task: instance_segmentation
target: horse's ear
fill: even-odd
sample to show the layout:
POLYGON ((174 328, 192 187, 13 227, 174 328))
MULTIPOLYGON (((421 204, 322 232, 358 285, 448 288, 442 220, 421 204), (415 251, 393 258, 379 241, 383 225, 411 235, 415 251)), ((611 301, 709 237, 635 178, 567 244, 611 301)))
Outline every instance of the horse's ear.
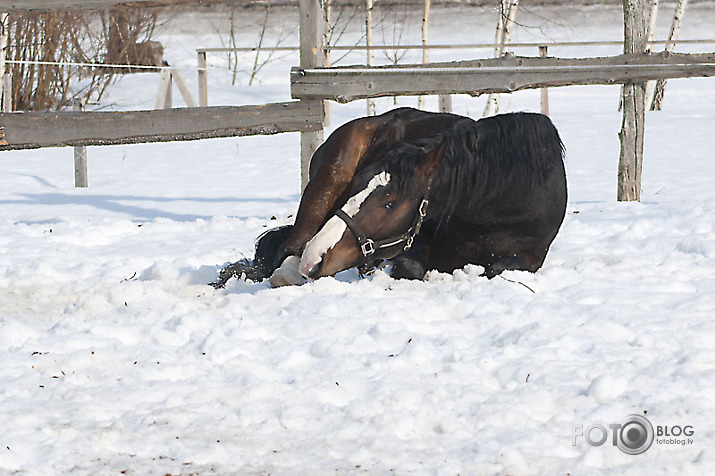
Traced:
POLYGON ((417 167, 417 172, 422 179, 426 180, 433 175, 441 163, 446 151, 446 141, 443 141, 428 151, 422 161, 417 167))
POLYGON ((404 140, 406 132, 405 131, 405 122, 401 114, 398 113, 388 122, 387 127, 387 140, 388 146, 396 143, 400 141, 404 140))

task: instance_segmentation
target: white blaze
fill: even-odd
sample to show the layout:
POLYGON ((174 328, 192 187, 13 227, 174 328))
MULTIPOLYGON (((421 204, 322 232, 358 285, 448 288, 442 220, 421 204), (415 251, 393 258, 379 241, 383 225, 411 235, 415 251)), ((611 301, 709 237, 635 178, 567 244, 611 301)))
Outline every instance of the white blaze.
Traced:
MULTIPOLYGON (((305 277, 322 260, 322 256, 335 246, 339 242, 347 227, 343 220, 333 215, 326 223, 320 231, 308 242, 301 258, 299 270, 305 277)), ((367 185, 367 187, 350 198, 342 208, 342 209, 348 216, 353 217, 359 212, 360 207, 373 191, 374 191, 380 186, 384 186, 388 184, 390 180, 390 176, 387 172, 382 172, 371 179, 367 185)))

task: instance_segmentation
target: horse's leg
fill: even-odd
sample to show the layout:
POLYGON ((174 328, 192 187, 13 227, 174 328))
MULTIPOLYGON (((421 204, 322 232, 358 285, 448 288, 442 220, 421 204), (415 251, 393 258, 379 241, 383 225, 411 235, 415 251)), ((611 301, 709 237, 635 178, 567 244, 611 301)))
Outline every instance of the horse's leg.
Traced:
POLYGON ((392 260, 392 265, 391 276, 395 279, 399 279, 422 280, 427 272, 422 258, 418 253, 411 251, 401 254, 392 260))
POLYGON ((526 261, 523 256, 515 255, 502 257, 491 263, 485 266, 485 270, 482 276, 486 276, 488 279, 492 279, 506 270, 525 270, 527 266, 526 261))
POLYGON ((254 272, 252 276, 246 276, 254 281, 261 281, 271 275, 275 269, 274 263, 275 257, 280 247, 285 241, 292 231, 293 225, 287 225, 269 230, 261 235, 257 240, 255 246, 256 249, 253 264, 254 272))
POLYGON ((407 251, 390 260, 392 264, 391 276, 395 279, 399 279, 422 280, 431 268, 428 263, 431 255, 435 237, 435 225, 433 221, 428 221, 423 224, 421 233, 415 237, 411 248, 407 251))
POLYGON ((479 253, 471 255, 469 263, 480 264, 485 268, 483 275, 491 279, 506 270, 521 270, 535 272, 542 266, 549 246, 543 246, 543 239, 525 236, 515 236, 513 232, 499 231, 480 235, 478 241, 483 245, 479 253))

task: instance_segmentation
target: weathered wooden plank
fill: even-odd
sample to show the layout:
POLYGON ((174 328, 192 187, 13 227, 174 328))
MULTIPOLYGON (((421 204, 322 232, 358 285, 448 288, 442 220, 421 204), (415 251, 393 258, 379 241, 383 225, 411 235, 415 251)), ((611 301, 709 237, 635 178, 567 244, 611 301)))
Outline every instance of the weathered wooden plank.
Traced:
POLYGON ((0 146, 0 150, 61 146, 90 145, 105 145, 202 139, 206 138, 313 131, 322 129, 322 110, 307 102, 269 103, 261 106, 230 106, 123 112, 41 112, 0 114, 0 127, 4 129, 6 145, 0 146))
POLYGON ((197 107, 196 101, 193 98, 183 78, 178 69, 172 69, 171 73, 173 81, 176 85, 185 102, 187 107, 197 107))
POLYGON ((224 3, 225 0, 116 0, 0 0, 0 11, 4 12, 23 11, 61 11, 84 10, 98 10, 110 8, 120 5, 130 7, 169 6, 185 5, 190 4, 224 3))
POLYGON ((344 103, 356 100, 376 97, 433 94, 466 94, 504 93, 527 89, 573 85, 617 84, 629 82, 641 82, 652 79, 715 76, 715 53, 699 54, 658 54, 645 53, 596 58, 574 59, 506 56, 502 58, 450 63, 433 63, 429 65, 412 65, 369 67, 311 68, 307 69, 293 68, 291 72, 291 94, 294 99, 329 99, 344 103))

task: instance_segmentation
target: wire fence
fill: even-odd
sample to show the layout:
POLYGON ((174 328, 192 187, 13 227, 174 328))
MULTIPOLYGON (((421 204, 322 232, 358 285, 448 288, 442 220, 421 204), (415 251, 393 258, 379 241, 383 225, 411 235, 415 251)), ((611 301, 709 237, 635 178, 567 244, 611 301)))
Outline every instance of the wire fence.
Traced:
MULTIPOLYGON (((154 71, 169 70, 206 71, 207 67, 183 67, 152 65, 99 63, 87 62, 72 62, 62 61, 58 62, 31 60, 16 60, 6 59, 5 64, 42 65, 68 67, 105 68, 148 70, 154 71)), ((396 45, 351 45, 347 46, 339 45, 325 47, 325 51, 357 51, 390 49, 423 50, 476 49, 494 48, 501 45, 494 43, 472 43, 474 44, 396 45)), ((615 46, 622 45, 623 41, 583 41, 581 42, 537 42, 509 43, 508 48, 567 47, 598 46, 615 46)), ((300 51, 298 46, 263 46, 259 47, 214 47, 196 48, 197 53, 253 52, 268 51, 300 51)), ((679 44, 715 44, 715 39, 687 39, 674 41, 664 40, 656 40, 648 41, 648 44, 658 45, 679 44)))

